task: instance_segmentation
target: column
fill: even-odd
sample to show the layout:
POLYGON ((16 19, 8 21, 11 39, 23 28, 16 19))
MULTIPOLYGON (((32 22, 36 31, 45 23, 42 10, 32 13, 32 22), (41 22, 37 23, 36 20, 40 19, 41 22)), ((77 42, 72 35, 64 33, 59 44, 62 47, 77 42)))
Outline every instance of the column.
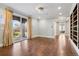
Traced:
POLYGON ((32 37, 32 18, 30 17, 28 17, 27 24, 28 25, 27 28, 28 26, 27 30, 28 34, 28 38, 31 39, 32 37))

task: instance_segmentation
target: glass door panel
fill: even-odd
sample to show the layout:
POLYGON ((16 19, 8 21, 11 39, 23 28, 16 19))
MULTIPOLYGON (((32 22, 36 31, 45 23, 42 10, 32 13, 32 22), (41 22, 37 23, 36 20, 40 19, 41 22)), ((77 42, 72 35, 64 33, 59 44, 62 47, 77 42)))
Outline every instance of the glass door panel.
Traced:
POLYGON ((17 42, 20 41, 21 37, 21 28, 20 24, 21 26, 20 17, 16 17, 15 15, 12 21, 13 25, 13 42, 17 42))

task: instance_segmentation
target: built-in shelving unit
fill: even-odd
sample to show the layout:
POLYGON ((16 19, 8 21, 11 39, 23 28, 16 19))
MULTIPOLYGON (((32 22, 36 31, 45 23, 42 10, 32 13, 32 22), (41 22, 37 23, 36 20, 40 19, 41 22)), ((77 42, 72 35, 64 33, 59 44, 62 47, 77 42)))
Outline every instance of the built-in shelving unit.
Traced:
POLYGON ((76 5, 73 11, 70 16, 70 37, 78 48, 79 48, 79 4, 76 4, 76 5))

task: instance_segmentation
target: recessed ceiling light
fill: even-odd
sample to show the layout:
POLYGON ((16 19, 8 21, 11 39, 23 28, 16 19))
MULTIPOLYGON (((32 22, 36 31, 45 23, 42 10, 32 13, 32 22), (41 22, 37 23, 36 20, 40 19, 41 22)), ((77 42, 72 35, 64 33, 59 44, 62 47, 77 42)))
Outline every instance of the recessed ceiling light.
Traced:
POLYGON ((62 8, 59 6, 58 9, 59 10, 62 8))
POLYGON ((59 15, 62 15, 62 13, 59 13, 59 15))

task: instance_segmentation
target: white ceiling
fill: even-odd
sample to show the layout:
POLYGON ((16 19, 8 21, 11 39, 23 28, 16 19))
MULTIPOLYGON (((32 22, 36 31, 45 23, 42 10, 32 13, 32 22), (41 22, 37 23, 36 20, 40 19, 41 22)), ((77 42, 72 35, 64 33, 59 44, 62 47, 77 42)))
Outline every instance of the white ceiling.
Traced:
POLYGON ((31 16, 37 18, 39 17, 48 19, 60 17, 59 16, 60 11, 62 14, 62 16, 67 17, 68 17, 71 9, 72 5, 71 3, 6 3, 4 4, 14 9, 15 10, 19 11, 23 13, 28 16, 30 15, 31 16), (38 6, 40 5, 44 7, 44 11, 41 13, 38 12, 35 8, 38 6), (62 7, 61 10, 56 9, 60 6, 62 7))

